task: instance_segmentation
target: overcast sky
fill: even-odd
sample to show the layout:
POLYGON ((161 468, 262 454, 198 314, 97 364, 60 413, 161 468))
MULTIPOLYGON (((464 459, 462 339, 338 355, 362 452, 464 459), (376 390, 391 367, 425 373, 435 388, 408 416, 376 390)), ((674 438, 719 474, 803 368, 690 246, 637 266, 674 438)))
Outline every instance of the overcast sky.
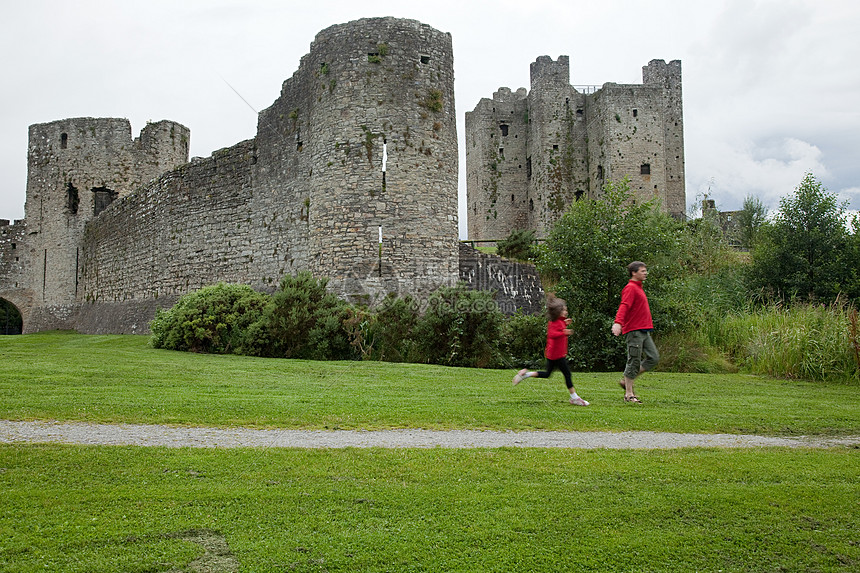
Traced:
MULTIPOLYGON (((754 195, 772 210, 810 172, 855 210, 860 207, 860 2, 853 0, 604 0, 596 3, 572 0, 451 0, 378 2, 339 1, 129 0, 4 0, 0 25, 2 88, 0 100, 0 218, 24 218, 28 125, 73 117, 124 117, 130 120, 135 138, 149 120, 171 119, 191 128, 191 156, 206 156, 256 135, 256 111, 267 108, 279 95, 282 82, 293 75, 317 33, 328 26, 366 17, 390 16, 418 20, 453 36, 456 103, 460 144, 460 206, 465 214, 464 115, 500 87, 529 88, 529 65, 541 55, 570 57, 571 84, 641 83, 641 68, 653 59, 682 60, 688 207, 708 192, 722 210, 740 209, 745 196, 754 195)), ((465 215, 459 224, 465 239, 465 215)))

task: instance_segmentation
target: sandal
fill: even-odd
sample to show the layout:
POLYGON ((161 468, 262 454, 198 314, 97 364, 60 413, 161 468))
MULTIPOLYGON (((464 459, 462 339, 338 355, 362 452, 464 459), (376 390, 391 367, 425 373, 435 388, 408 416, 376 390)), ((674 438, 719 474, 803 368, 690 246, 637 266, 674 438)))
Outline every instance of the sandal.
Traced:
POLYGON ((625 396, 624 399, 625 402, 630 402, 638 404, 641 404, 642 402, 637 396, 633 395, 634 396, 625 396))

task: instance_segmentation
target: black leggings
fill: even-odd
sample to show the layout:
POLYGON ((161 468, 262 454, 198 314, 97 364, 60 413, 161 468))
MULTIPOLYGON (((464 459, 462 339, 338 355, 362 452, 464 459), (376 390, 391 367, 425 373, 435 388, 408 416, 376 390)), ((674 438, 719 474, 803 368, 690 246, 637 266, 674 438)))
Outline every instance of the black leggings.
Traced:
POLYGON ((555 360, 547 359, 547 371, 537 371, 537 378, 548 378, 557 367, 561 371, 565 378, 565 382, 568 389, 574 388, 572 383, 571 374, 566 357, 555 360))

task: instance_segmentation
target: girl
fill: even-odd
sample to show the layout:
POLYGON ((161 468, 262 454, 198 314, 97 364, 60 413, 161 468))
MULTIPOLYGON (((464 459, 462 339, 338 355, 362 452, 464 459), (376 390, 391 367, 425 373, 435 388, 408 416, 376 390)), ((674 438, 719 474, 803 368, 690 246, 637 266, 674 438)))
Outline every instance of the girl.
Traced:
POLYGON ((547 341, 545 355, 547 362, 547 371, 528 371, 524 369, 518 372, 513 379, 513 385, 519 384, 523 379, 531 377, 548 378, 557 367, 565 377, 565 382, 570 394, 570 404, 588 407, 589 403, 577 395, 572 382, 570 370, 566 358, 568 346, 568 337, 573 332, 567 327, 571 324, 566 303, 563 299, 552 298, 547 301, 547 310, 549 321, 547 329, 547 341))

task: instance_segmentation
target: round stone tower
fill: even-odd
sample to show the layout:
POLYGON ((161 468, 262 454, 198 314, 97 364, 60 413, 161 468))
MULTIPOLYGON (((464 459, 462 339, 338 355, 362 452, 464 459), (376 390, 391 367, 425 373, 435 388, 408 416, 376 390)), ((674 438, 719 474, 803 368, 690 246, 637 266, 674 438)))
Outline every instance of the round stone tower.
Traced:
POLYGON ((346 295, 377 295, 382 292, 421 293, 456 282, 458 271, 457 185, 458 163, 452 45, 451 36, 416 21, 390 18, 372 18, 329 27, 318 34, 295 75, 284 83, 281 97, 260 115, 258 128, 259 174, 270 180, 283 176, 284 188, 291 185, 284 203, 297 202, 303 207, 298 217, 306 222, 305 268, 331 279, 330 287, 346 295), (306 181, 306 188, 297 189, 295 181, 306 181))

